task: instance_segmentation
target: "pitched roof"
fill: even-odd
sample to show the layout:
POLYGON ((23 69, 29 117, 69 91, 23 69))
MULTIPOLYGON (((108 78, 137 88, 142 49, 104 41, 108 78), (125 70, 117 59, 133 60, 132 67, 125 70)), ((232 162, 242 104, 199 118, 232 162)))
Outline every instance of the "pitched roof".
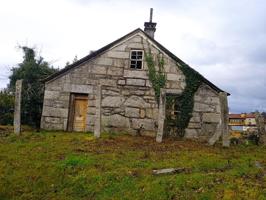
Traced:
POLYGON ((248 113, 243 113, 241 114, 229 114, 229 118, 232 119, 242 119, 251 118, 255 118, 255 114, 250 113, 246 114, 248 113))
MULTIPOLYGON (((188 67, 196 73, 200 75, 202 78, 204 83, 205 83, 211 87, 213 89, 218 92, 225 92, 219 88, 215 85, 209 81, 203 76, 195 70, 188 65, 183 61, 172 53, 162 45, 153 38, 151 37, 141 29, 139 28, 138 28, 122 37, 107 45, 82 58, 76 62, 72 64, 67 66, 59 71, 44 79, 43 78, 43 82, 46 82, 61 76, 62 75, 68 71, 78 66, 83 63, 88 61, 92 59, 98 55, 104 52, 113 46, 117 44, 131 35, 135 34, 135 33, 139 32, 143 33, 146 37, 158 46, 158 48, 165 52, 167 55, 177 62, 188 67)), ((226 94, 230 95, 229 93, 226 94)))
POLYGON ((244 115, 238 114, 229 114, 229 118, 232 119, 243 119, 246 117, 244 115))

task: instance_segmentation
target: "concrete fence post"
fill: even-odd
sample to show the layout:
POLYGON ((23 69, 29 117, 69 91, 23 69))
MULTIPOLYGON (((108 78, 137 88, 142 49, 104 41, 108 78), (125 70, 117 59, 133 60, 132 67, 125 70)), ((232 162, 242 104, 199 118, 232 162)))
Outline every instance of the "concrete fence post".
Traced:
POLYGON ((14 118, 14 123, 13 121, 14 129, 14 133, 18 135, 20 135, 21 131, 21 100, 22 84, 22 80, 17 80, 16 83, 15 97, 15 101, 14 118))
POLYGON ((228 117, 229 110, 228 106, 227 93, 225 92, 220 92, 219 95, 220 100, 221 104, 221 117, 222 125, 221 123, 222 137, 222 143, 224 147, 229 147, 230 145, 230 137, 228 124, 229 122, 229 115, 228 117))
POLYGON ((163 135, 164 129, 165 113, 165 108, 166 94, 165 89, 161 89, 160 92, 160 98, 159 107, 158 124, 158 129, 156 138, 156 142, 160 143, 161 142, 162 142, 163 135))
POLYGON ((96 110, 95 117, 94 132, 94 136, 97 138, 99 138, 101 133, 101 110, 102 94, 102 86, 100 85, 97 86, 96 99, 96 110))
POLYGON ((265 130, 264 117, 258 112, 256 112, 255 115, 256 125, 258 130, 259 138, 259 142, 264 145, 266 144, 266 135, 265 130))

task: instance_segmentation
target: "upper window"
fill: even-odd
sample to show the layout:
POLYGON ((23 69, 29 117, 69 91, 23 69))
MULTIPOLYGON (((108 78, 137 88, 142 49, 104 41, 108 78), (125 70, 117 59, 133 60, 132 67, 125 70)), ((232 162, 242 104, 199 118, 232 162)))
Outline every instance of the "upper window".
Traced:
POLYGON ((131 51, 130 60, 130 68, 135 69, 142 69, 143 55, 143 51, 141 50, 133 50, 131 51))

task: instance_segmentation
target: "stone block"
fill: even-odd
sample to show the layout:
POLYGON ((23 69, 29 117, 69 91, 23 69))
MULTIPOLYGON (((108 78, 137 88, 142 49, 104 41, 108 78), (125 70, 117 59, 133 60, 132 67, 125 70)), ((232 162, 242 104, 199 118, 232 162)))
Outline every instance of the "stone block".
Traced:
POLYGON ((68 120, 69 119, 65 118, 63 120, 63 130, 66 131, 67 131, 67 124, 68 120))
POLYGON ((129 78, 137 78, 144 79, 148 79, 148 76, 147 71, 141 70, 135 70, 125 69, 124 72, 124 77, 129 78))
POLYGON ((140 110, 137 108, 126 107, 125 110, 125 115, 128 117, 139 118, 140 116, 140 110))
POLYGON ((210 105, 196 102, 194 104, 194 111, 199 112, 214 112, 215 110, 215 106, 210 105))
POLYGON ((113 59, 109 58, 107 58, 100 56, 102 57, 98 57, 95 61, 95 64, 99 65, 112 66, 113 62, 113 59))
POLYGON ((42 114, 43 116, 54 117, 63 117, 67 118, 68 116, 68 109, 66 108, 57 108, 45 106, 43 110, 43 114, 42 114))
POLYGON ((124 59, 114 59, 113 61, 113 65, 111 65, 115 67, 126 68, 124 67, 129 65, 127 65, 127 61, 124 59))
POLYGON ((166 89, 166 93, 169 94, 182 94, 182 90, 180 89, 166 89))
POLYGON ((114 127, 129 128, 130 126, 129 118, 116 114, 114 115, 106 116, 102 116, 102 126, 109 127, 114 127))
POLYGON ((97 85, 98 84, 98 80, 94 79, 92 79, 88 77, 86 81, 86 84, 91 85, 97 85))
POLYGON ((211 88, 209 88, 211 87, 205 84, 202 84, 199 88, 197 92, 196 91, 196 95, 211 97, 217 97, 217 93, 211 88))
POLYGON ((112 67, 108 67, 107 72, 108 75, 121 76, 123 75, 123 68, 112 67))
POLYGON ((72 72, 72 73, 79 74, 84 74, 88 73, 87 66, 85 65, 81 66, 79 66, 75 68, 74 69, 72 72))
POLYGON ((46 100, 48 99, 44 100, 44 105, 49 107, 58 108, 68 108, 69 101, 52 100, 46 100))
POLYGON ((44 99, 58 99, 60 96, 60 92, 58 91, 53 91, 45 90, 44 97, 44 99))
POLYGON ((135 42, 133 43, 129 43, 128 46, 129 48, 136 49, 143 49, 143 45, 144 44, 135 42))
POLYGON ((102 91, 102 95, 115 96, 119 96, 119 90, 115 91, 116 90, 107 89, 103 89, 102 91))
POLYGON ((219 133, 220 131, 218 127, 219 124, 215 123, 203 123, 202 126, 202 130, 201 135, 207 136, 210 137, 214 135, 215 134, 219 133))
POLYGON ((183 80, 180 84, 180 88, 183 90, 184 90, 186 86, 186 82, 184 81, 183 80))
POLYGON ((61 92, 59 98, 59 100, 64 101, 69 101, 69 99, 70 93, 66 92, 61 92))
POLYGON ((100 84, 104 86, 116 86, 117 80, 113 79, 100 79, 100 84))
POLYGON ((43 123, 43 128, 46 130, 64 130, 64 124, 62 123, 56 124, 58 123, 53 124, 55 123, 45 123, 44 125, 43 123))
POLYGON ((125 50, 127 46, 126 44, 121 44, 117 46, 112 49, 112 51, 125 51, 125 50))
POLYGON ((200 102, 208 104, 213 104, 217 105, 221 103, 220 102, 219 97, 211 97, 203 95, 195 95, 194 98, 194 100, 200 102))
POLYGON ((127 85, 140 86, 145 86, 145 80, 141 79, 128 79, 130 78, 126 79, 126 83, 127 85))
POLYGON ((89 126, 94 126, 95 122, 95 114, 87 114, 86 119, 86 125, 89 126))
POLYGON ((134 95, 141 96, 145 95, 145 91, 141 90, 138 90, 134 88, 135 89, 130 89, 129 91, 129 95, 134 95))
POLYGON ((215 123, 219 123, 221 119, 221 118, 220 114, 212 113, 203 113, 203 122, 215 123))
POLYGON ((61 83, 60 85, 55 85, 50 83, 46 83, 45 85, 45 89, 47 90, 54 91, 61 91, 62 89, 61 83))
POLYGON ((109 96, 105 97, 102 101, 102 107, 120 107, 123 103, 125 100, 125 98, 121 96, 109 96))
POLYGON ((140 109, 140 118, 145 118, 145 110, 144 109, 140 109))
POLYGON ((146 101, 142 98, 138 96, 133 96, 129 97, 125 102, 124 105, 130 107, 145 108, 150 107, 148 103, 146 103, 146 101))
POLYGON ((181 89, 181 85, 180 87, 181 82, 177 81, 167 81, 166 86, 166 88, 177 89, 181 89))
POLYGON ((65 83, 63 88, 65 92, 81 93, 85 94, 92 93, 93 91, 93 86, 89 85, 81 85, 71 84, 65 83))
POLYGON ((172 81, 180 81, 182 78, 182 76, 177 74, 173 74, 167 73, 167 80, 172 81))
POLYGON ((87 114, 91 115, 95 115, 96 111, 96 107, 88 107, 87 112, 87 114))
POLYGON ((89 73, 100 74, 106 74, 106 68, 107 67, 98 65, 94 65, 90 67, 89 72, 89 73))
POLYGON ((156 119, 158 118, 158 108, 147 108, 146 111, 146 116, 147 118, 156 119))
POLYGON ((190 139, 195 139, 199 137, 199 134, 197 130, 195 129, 187 129, 189 128, 185 129, 185 133, 184 137, 190 139))
POLYGON ((136 36, 138 35, 134 36, 135 37, 131 38, 129 42, 132 43, 142 43, 142 37, 140 36, 136 36))
POLYGON ((201 124, 199 123, 190 122, 188 125, 188 129, 200 129, 201 128, 201 124))
POLYGON ((46 117, 44 118, 46 123, 60 123, 60 118, 56 117, 46 117))
MULTIPOLYGON (((149 90, 145 91, 145 94, 146 96, 155 96, 155 92, 153 88, 151 88, 149 90)), ((147 81, 146 81, 147 82, 147 81)), ((147 84, 147 83, 146 84, 147 84)))
POLYGON ((129 59, 129 52, 125 52, 121 51, 122 52, 118 51, 110 51, 106 53, 107 57, 112 58, 118 58, 125 59, 129 59))
POLYGON ((193 112, 193 116, 191 117, 190 122, 196 123, 194 122, 200 122, 201 121, 199 113, 197 113, 193 112))
POLYGON ((126 80, 121 79, 119 80, 118 80, 117 84, 120 85, 125 85, 126 84, 126 80))
POLYGON ((216 113, 221 113, 221 108, 220 104, 215 106, 216 113))
POLYGON ((132 119, 132 128, 135 129, 140 129, 138 128, 143 127, 144 130, 156 130, 155 123, 156 122, 152 119, 132 119))
POLYGON ((146 80, 146 87, 152 87, 152 83, 148 80, 146 80))

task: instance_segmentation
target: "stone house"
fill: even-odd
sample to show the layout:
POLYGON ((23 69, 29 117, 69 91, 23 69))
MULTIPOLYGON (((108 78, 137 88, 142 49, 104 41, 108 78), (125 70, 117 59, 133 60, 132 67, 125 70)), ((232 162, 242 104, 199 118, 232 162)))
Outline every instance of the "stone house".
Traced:
MULTIPOLYGON (((180 66, 186 64, 154 39, 154 35, 156 23, 151 21, 145 23, 145 27, 144 31, 139 28, 68 66, 44 80, 45 84, 45 90, 41 124, 41 128, 48 130, 81 131, 94 131, 100 127, 102 131, 106 132, 111 131, 120 131, 135 134, 143 134, 155 136, 158 130, 165 131, 165 123, 160 124, 165 118, 165 102, 162 98, 168 95, 181 95, 187 85, 186 81, 186 77, 179 67, 180 66), (159 55, 164 59, 163 69, 166 79, 165 85, 161 92, 161 105, 156 99, 155 90, 152 83, 149 78, 149 71, 147 61, 144 59, 148 51, 154 59, 159 55)), ((197 73, 202 79, 202 83, 198 88, 194 96, 194 105, 190 120, 184 135, 187 138, 196 138, 207 140, 219 132, 219 125, 222 121, 223 115, 219 96, 223 91, 187 65, 186 65, 193 73, 197 73)), ((174 113, 179 111, 174 109, 168 113, 174 113)), ((159 68, 156 64, 156 72, 159 68)))

